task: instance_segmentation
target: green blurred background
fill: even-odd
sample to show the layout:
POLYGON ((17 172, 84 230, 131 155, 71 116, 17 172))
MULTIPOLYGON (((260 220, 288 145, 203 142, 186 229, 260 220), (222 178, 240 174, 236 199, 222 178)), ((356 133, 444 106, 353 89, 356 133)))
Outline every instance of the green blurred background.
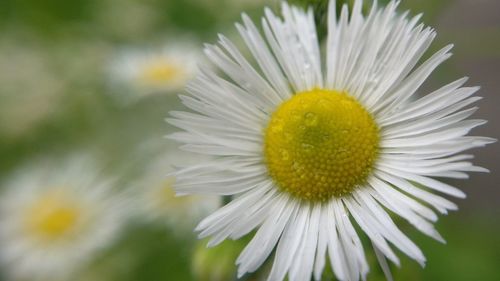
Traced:
MULTIPOLYGON (((178 97, 170 93, 151 95, 125 105, 117 100, 115 90, 110 87, 108 69, 113 57, 124 48, 154 48, 176 41, 177 36, 188 37, 201 49, 203 42, 214 42, 218 32, 239 41, 233 22, 238 20, 243 10, 258 20, 264 5, 277 8, 277 1, 265 0, 61 0, 0 0, 0 178, 5 178, 18 167, 36 157, 62 157, 71 151, 85 149, 93 152, 113 174, 125 175, 121 180, 126 182, 148 162, 148 151, 140 150, 144 143, 153 142, 156 150, 170 146, 162 137, 173 130, 164 120, 170 110, 179 107, 178 97)), ((460 210, 440 219, 437 227, 448 242, 446 246, 433 241, 403 224, 402 228, 419 244, 427 257, 427 266, 423 269, 408 259, 403 259, 401 269, 393 268, 395 280, 500 280, 500 182, 499 145, 493 145, 475 152, 477 164, 491 169, 491 174, 475 174, 467 181, 452 182, 468 193, 468 199, 458 202, 460 210)), ((475 130, 475 134, 499 138, 500 70, 500 1, 494 0, 403 0, 400 11, 410 8, 413 14, 424 12, 423 22, 436 28, 439 36, 431 48, 435 50, 449 43, 455 43, 454 57, 439 68, 424 87, 423 93, 465 75, 470 76, 469 85, 481 85, 478 117, 490 120, 487 125, 475 130)), ((138 222, 130 224, 120 241, 99 255, 94 262, 71 280, 199 280, 194 271, 208 279, 218 281, 220 277, 208 278, 210 270, 222 265, 218 270, 232 274, 234 268, 231 261, 242 245, 229 243, 212 258, 196 257, 194 253, 198 248, 194 233, 180 236, 162 226, 138 222)), ((369 280, 384 280, 381 271, 373 262, 369 280)))

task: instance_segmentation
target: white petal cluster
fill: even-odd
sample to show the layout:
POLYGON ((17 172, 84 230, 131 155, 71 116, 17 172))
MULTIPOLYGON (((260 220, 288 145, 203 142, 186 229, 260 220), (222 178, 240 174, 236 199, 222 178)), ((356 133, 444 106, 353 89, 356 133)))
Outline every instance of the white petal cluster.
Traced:
POLYGON ((183 167, 187 165, 195 164, 202 160, 206 161, 208 158, 198 154, 183 152, 174 149, 170 149, 164 154, 158 155, 156 160, 146 167, 147 172, 137 184, 138 188, 133 192, 136 206, 140 216, 148 221, 161 222, 165 223, 174 230, 180 230, 181 233, 190 232, 192 228, 201 218, 214 211, 221 205, 221 196, 202 196, 198 195, 176 196, 173 187, 175 180, 175 176, 167 177, 165 175, 174 171, 174 167, 183 167))
POLYGON ((436 212, 443 214, 456 209, 456 205, 435 192, 461 198, 466 196, 461 190, 434 178, 467 178, 467 172, 484 172, 488 170, 470 164, 471 156, 462 151, 492 143, 493 139, 467 135, 470 130, 486 122, 466 119, 478 109, 470 105, 481 98, 473 96, 478 87, 463 87, 467 79, 460 79, 417 99, 416 92, 436 68, 451 56, 451 46, 446 46, 424 61, 422 57, 436 35, 432 29, 419 23, 420 16, 409 18, 407 13, 396 13, 397 1, 392 1, 385 7, 378 7, 375 1, 367 16, 362 15, 363 1, 355 1, 351 12, 345 5, 337 16, 335 1, 330 1, 328 15, 328 34, 324 56, 320 50, 312 10, 306 12, 283 3, 283 19, 267 9, 262 20, 263 35, 246 15, 237 27, 252 56, 249 60, 222 34, 217 45, 206 45, 205 54, 216 67, 216 71, 206 67, 188 87, 190 95, 181 95, 182 102, 193 112, 172 112, 169 122, 183 130, 169 137, 183 143, 183 150, 219 157, 181 170, 177 174, 176 189, 179 194, 202 193, 234 196, 234 200, 202 221, 197 228, 201 237, 211 236, 210 245, 215 245, 226 239, 238 239, 256 229, 255 236, 237 259, 240 275, 257 270, 275 250, 274 260, 268 280, 300 280, 321 279, 327 255, 338 280, 365 280, 369 269, 364 250, 353 223, 358 225, 369 238, 380 255, 399 265, 399 260, 392 248, 397 249, 423 265, 426 259, 421 251, 396 225, 386 210, 398 215, 423 233, 440 241, 444 240, 432 226, 438 217, 436 212), (301 201, 280 190, 269 176, 263 153, 263 133, 275 108, 294 95, 315 88, 329 89, 347 92, 365 107, 373 116, 381 131, 380 155, 366 185, 358 188, 350 195, 320 203, 301 201))
POLYGON ((60 165, 42 163, 22 169, 4 186, 0 203, 0 263, 9 280, 65 280, 79 269, 83 267, 103 248, 109 245, 117 238, 127 213, 127 204, 112 191, 111 181, 102 178, 90 162, 77 157, 60 165), (47 237, 32 225, 34 218, 48 220, 38 222, 44 227, 54 232, 47 237), (58 217, 58 206, 72 211, 68 218, 63 212, 62 218, 49 218, 51 214, 58 217), (47 217, 44 217, 38 213, 46 213, 47 217))
POLYGON ((115 95, 126 102, 132 100, 137 100, 145 96, 162 93, 171 93, 183 89, 188 81, 194 77, 200 59, 200 55, 196 50, 191 42, 187 41, 183 42, 169 42, 164 47, 157 49, 152 48, 148 49, 135 48, 131 48, 121 51, 110 64, 109 69, 109 76, 111 85, 115 95))

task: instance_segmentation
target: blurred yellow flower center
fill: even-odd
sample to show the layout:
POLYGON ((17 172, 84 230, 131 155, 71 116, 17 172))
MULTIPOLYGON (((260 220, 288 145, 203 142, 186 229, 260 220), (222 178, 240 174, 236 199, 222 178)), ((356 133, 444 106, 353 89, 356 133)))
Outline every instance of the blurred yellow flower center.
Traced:
POLYGON ((340 197, 348 194, 353 191, 356 187, 365 183, 373 167, 378 154, 379 146, 379 130, 371 114, 365 110, 363 106, 354 99, 345 93, 332 90, 315 89, 311 91, 298 93, 289 100, 280 105, 272 115, 265 133, 264 148, 265 158, 269 174, 281 190, 301 199, 311 201, 325 201, 333 197, 340 197))
POLYGON ((178 79, 184 74, 184 68, 180 65, 164 59, 158 59, 158 60, 151 62, 145 66, 140 76, 140 80, 145 83, 152 84, 160 84, 174 81, 178 79))
POLYGON ((26 215, 27 225, 27 229, 29 233, 38 238, 47 241, 53 241, 63 237, 74 229, 78 222, 80 217, 80 211, 73 203, 68 201, 68 199, 58 194, 51 194, 38 199, 28 211, 26 215))
POLYGON ((157 207, 163 209, 176 209, 174 208, 185 206, 189 204, 193 201, 193 196, 181 196, 177 197, 173 188, 173 184, 175 183, 175 178, 168 178, 153 195, 154 197, 153 199, 157 207))

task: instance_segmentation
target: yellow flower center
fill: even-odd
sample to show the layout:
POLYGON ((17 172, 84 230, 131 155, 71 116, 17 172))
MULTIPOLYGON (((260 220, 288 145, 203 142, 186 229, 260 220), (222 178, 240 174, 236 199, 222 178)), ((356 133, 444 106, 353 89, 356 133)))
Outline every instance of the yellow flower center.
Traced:
POLYGON ((140 76, 141 81, 147 84, 160 84, 172 82, 177 80, 184 75, 184 68, 180 65, 164 59, 157 59, 159 60, 150 63, 145 66, 140 76))
POLYGON ((178 208, 181 208, 190 204, 194 201, 194 196, 183 196, 177 197, 173 188, 175 182, 175 178, 168 178, 162 184, 158 190, 152 194, 154 196, 153 200, 154 200, 156 206, 160 209, 174 210, 178 208))
POLYGON ((71 201, 67 198, 58 194, 49 194, 37 200, 26 213, 26 224, 28 233, 41 240, 48 241, 53 241, 61 239, 74 230, 80 219, 80 209, 71 201))
POLYGON ((358 186, 364 184, 371 171, 379 151, 379 130, 371 114, 365 110, 363 106, 354 99, 345 93, 332 90, 315 89, 310 91, 298 93, 289 100, 280 105, 272 115, 265 133, 264 153, 269 174, 281 190, 301 199, 311 201, 326 201, 333 197, 339 197, 349 194, 358 186))

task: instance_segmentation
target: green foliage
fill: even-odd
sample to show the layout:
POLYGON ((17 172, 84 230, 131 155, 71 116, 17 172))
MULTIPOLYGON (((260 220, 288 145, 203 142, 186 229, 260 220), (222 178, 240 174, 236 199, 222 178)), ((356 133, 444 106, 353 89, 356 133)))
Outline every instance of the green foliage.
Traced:
POLYGON ((212 248, 207 248, 207 240, 201 240, 196 247, 192 260, 192 268, 197 280, 202 281, 233 281, 236 277, 236 269, 235 262, 239 254, 243 249, 248 240, 240 240, 236 241, 228 240, 212 248))

